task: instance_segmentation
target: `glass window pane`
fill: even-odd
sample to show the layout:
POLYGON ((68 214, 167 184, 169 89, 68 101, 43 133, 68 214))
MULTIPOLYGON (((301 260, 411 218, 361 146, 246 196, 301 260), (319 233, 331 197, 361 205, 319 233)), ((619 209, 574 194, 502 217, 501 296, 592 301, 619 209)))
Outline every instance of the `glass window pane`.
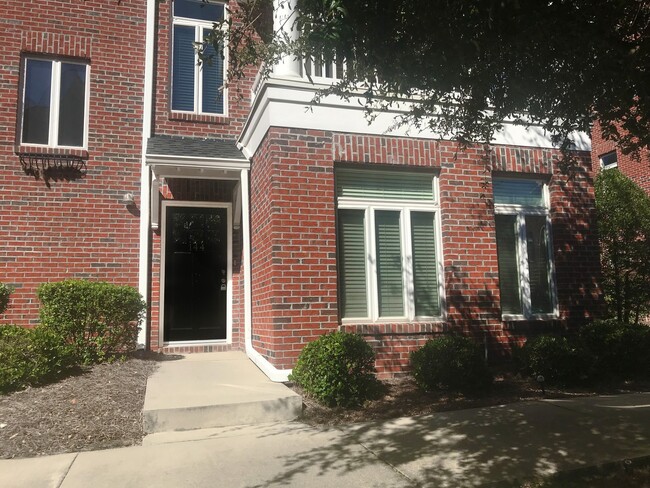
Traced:
POLYGON ((400 211, 375 211, 376 249, 378 285, 379 316, 388 317, 404 316, 402 269, 402 256, 400 240, 400 211))
POLYGON ((86 65, 67 63, 61 63, 61 69, 59 111, 59 137, 58 144, 62 146, 83 146, 84 140, 86 72, 86 65))
POLYGON ((351 170, 344 169, 337 171, 337 197, 362 198, 425 200, 430 201, 434 199, 433 186, 433 175, 425 173, 415 173, 388 171, 351 170))
POLYGON ((537 180, 497 179, 493 179, 493 184, 494 200, 496 204, 514 204, 532 206, 544 206, 543 193, 543 182, 537 180))
POLYGON ((23 107, 22 143, 48 144, 49 140, 49 125, 51 98, 52 62, 43 60, 26 59, 25 86, 25 91, 23 107))
POLYGON ((500 288, 501 302, 501 310, 503 314, 523 314, 521 305, 520 292, 520 284, 518 268, 517 235, 516 216, 512 215, 495 215, 500 288))
MULTIPOLYGON (((216 52, 213 46, 210 44, 205 47, 204 54, 207 58, 202 62, 201 69, 201 73, 203 86, 202 91, 202 103, 201 112, 206 113, 223 114, 223 94, 221 88, 223 84, 223 60, 220 53, 216 52)), ((204 37, 208 34, 208 30, 203 30, 204 37)))
POLYGON ((215 22, 223 19, 224 13, 224 5, 216 2, 213 0, 174 0, 174 16, 195 19, 215 22))
POLYGON ((531 309, 532 313, 553 313, 552 305, 549 276, 549 267, 548 236, 545 216, 527 216, 525 219, 530 286, 531 298, 531 309))
POLYGON ((414 290, 415 312, 416 316, 436 316, 440 314, 437 277, 437 268, 435 244, 434 214, 429 212, 411 212, 411 224, 414 283, 414 290))
POLYGON ((368 317, 367 300, 366 259, 365 236, 365 210, 338 210, 339 271, 341 294, 341 314, 343 318, 368 317))
POLYGON ((195 28, 191 26, 184 26, 174 25, 173 53, 172 80, 172 110, 189 111, 194 111, 194 94, 195 72, 196 56, 193 45, 195 38, 195 28))

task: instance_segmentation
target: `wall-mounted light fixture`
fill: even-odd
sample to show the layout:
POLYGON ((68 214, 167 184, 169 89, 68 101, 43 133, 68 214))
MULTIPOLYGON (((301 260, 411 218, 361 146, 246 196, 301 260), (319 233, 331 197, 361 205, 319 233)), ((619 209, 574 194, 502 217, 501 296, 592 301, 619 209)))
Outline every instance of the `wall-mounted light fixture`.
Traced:
POLYGON ((129 206, 135 205, 135 199, 133 193, 127 193, 123 195, 121 202, 128 207, 129 206))

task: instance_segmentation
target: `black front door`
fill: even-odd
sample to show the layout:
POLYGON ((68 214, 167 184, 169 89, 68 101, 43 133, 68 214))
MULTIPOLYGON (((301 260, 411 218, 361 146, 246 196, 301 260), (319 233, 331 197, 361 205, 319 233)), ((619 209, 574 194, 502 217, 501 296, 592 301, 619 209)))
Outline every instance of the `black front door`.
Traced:
POLYGON ((164 341, 189 341, 226 339, 227 240, 228 236, 226 208, 173 207, 167 207, 164 257, 165 261, 164 306, 164 341))

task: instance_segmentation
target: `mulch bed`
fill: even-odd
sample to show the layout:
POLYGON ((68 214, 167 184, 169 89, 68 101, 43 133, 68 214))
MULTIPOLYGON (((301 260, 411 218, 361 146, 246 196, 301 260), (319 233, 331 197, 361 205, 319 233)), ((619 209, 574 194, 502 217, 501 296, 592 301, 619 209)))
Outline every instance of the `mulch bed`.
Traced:
POLYGON ((142 412, 147 378, 157 369, 157 355, 140 356, 108 364, 101 364, 86 368, 58 382, 40 387, 30 388, 0 397, 0 458, 28 457, 86 450, 102 449, 139 444, 143 436, 142 412))
MULTIPOLYGON (((103 449, 140 444, 143 436, 142 414, 147 378, 157 369, 158 361, 178 358, 174 356, 141 353, 125 361, 93 366, 56 383, 0 396, 0 458, 29 457, 79 451, 103 449)), ((312 425, 324 426, 428 414, 436 412, 503 404, 544 398, 541 388, 532 380, 506 372, 497 374, 495 383, 489 394, 478 397, 467 397, 460 394, 438 393, 422 393, 408 376, 384 382, 386 393, 382 398, 367 402, 362 409, 327 408, 313 401, 296 386, 291 386, 303 395, 305 406, 302 421, 312 425)), ((565 398, 574 396, 650 390, 650 382, 632 384, 607 384, 596 388, 546 389, 546 398, 565 398)))

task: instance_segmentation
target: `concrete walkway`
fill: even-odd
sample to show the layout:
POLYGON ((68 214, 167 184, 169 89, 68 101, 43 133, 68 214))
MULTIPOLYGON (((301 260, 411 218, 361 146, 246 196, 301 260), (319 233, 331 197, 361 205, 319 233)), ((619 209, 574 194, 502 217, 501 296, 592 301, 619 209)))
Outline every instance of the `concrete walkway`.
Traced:
POLYGON ((157 371, 148 379, 143 412, 145 432, 150 433, 252 424, 291 420, 297 418, 302 410, 302 398, 283 384, 270 381, 241 351, 224 352, 187 355, 178 360, 162 362, 157 371))
POLYGON ((313 428, 297 422, 285 422, 243 427, 229 427, 160 434, 148 437, 143 446, 92 452, 85 452, 38 458, 0 461, 0 484, 3 488, 24 487, 172 487, 337 487, 344 486, 367 487, 471 487, 547 474, 631 458, 650 456, 650 393, 529 402, 348 426, 327 430, 313 428))

